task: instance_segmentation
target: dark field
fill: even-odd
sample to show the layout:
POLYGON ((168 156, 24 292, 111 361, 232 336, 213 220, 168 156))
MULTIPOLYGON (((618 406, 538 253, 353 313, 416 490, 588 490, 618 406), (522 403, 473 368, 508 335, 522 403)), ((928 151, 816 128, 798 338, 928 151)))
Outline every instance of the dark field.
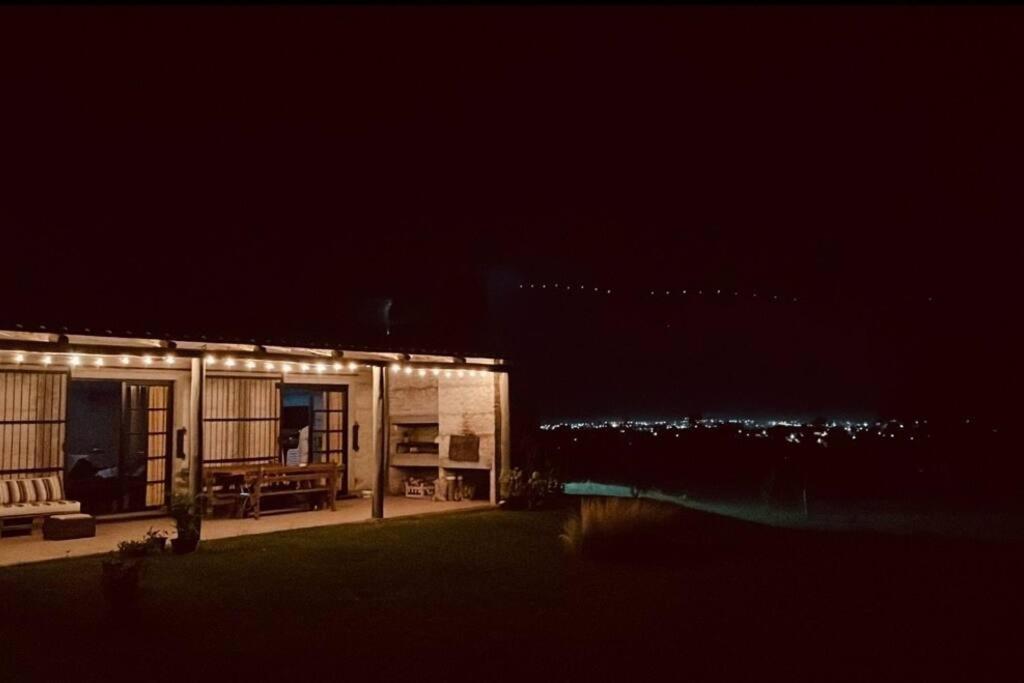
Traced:
POLYGON ((1022 561, 1015 545, 875 535, 779 530, 686 510, 671 533, 650 540, 627 560, 599 561, 567 557, 558 538, 568 511, 487 512, 316 529, 206 543, 193 556, 150 558, 141 603, 130 613, 111 615, 99 594, 99 558, 70 560, 0 570, 0 680, 432 680, 739 680, 1021 680, 1017 651, 1020 642, 1022 561))

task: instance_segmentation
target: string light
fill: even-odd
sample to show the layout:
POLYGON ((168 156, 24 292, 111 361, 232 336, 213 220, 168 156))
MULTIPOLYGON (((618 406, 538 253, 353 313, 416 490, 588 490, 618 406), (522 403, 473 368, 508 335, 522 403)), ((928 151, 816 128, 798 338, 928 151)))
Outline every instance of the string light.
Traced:
MULTIPOLYGON (((612 289, 601 287, 589 287, 585 285, 579 285, 579 291, 591 290, 594 292, 613 293, 612 289)), ((798 297, 774 295, 764 295, 775 301, 791 301, 795 303, 799 301, 798 297)), ((525 289, 528 284, 530 289, 540 288, 546 290, 549 284, 521 283, 518 288, 525 289)), ((663 290, 664 296, 686 295, 690 292, 687 288, 680 291, 663 290)), ((735 289, 731 294, 735 297, 740 297, 747 294, 752 298, 759 298, 759 294, 755 292, 744 293, 735 289)), ((570 285, 562 286, 556 283, 551 285, 553 289, 561 289, 568 293, 574 291, 574 286, 570 285)), ((720 288, 709 289, 709 292, 717 295, 728 294, 728 291, 720 288)), ((647 290, 650 296, 656 296, 662 292, 656 289, 647 290)), ((933 302, 933 297, 926 297, 926 301, 933 302)), ((703 295, 703 289, 699 289, 696 294, 703 295)))
MULTIPOLYGON (((425 377, 429 375, 440 377, 443 371, 445 378, 465 377, 467 372, 470 377, 484 376, 487 371, 475 369, 430 367, 419 367, 415 364, 404 365, 395 361, 390 367, 393 373, 411 375, 415 372, 418 377, 425 377)), ((361 367, 368 367, 356 361, 335 361, 329 364, 322 361, 312 364, 306 362, 298 363, 298 368, 305 373, 315 369, 319 374, 332 370, 338 372, 350 371, 355 373, 361 367)), ((225 368, 233 368, 240 363, 248 370, 257 369, 260 365, 259 359, 249 359, 237 360, 231 357, 219 359, 212 354, 203 355, 203 362, 207 365, 223 364, 225 368)), ((65 355, 61 353, 56 355, 67 358, 67 366, 78 367, 88 361, 97 368, 106 366, 105 359, 100 355, 84 357, 77 353, 65 355)), ((145 366, 153 366, 158 359, 168 366, 176 364, 176 355, 170 354, 160 357, 145 354, 137 357, 145 366)), ((274 371, 278 366, 283 373, 292 372, 295 364, 287 362, 274 363, 268 360, 262 362, 262 367, 267 371, 274 371)), ((15 352, 10 357, 12 362, 19 364, 27 362, 29 354, 22 352, 15 352)), ((38 357, 42 365, 51 365, 54 361, 54 355, 48 353, 38 357)), ((131 366, 133 356, 123 354, 118 357, 122 366, 131 366)))

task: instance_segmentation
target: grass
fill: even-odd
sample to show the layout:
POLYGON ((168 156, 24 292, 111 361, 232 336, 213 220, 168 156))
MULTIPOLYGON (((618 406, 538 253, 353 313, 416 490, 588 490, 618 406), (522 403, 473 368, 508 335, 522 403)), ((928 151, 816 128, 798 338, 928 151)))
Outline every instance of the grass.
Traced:
POLYGON ((208 542, 192 556, 149 559, 141 604, 129 614, 112 615, 99 593, 99 559, 82 558, 0 569, 0 680, 166 680, 183 678, 240 680, 355 679, 506 680, 512 676, 545 681, 663 676, 675 680, 743 679, 790 680, 991 680, 1013 647, 1023 602, 1019 585, 1024 567, 1015 546, 852 534, 828 534, 773 529, 685 510, 660 537, 661 550, 642 562, 599 562, 566 554, 560 539, 567 515, 563 509, 540 512, 487 512, 321 528, 208 542))

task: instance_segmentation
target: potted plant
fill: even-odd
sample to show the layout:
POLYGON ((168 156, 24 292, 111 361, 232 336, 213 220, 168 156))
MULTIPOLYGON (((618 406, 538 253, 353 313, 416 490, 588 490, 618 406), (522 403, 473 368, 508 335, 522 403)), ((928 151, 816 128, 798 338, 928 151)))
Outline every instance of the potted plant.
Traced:
POLYGON ((117 552, 122 559, 141 559, 146 557, 152 547, 147 537, 142 540, 128 540, 118 543, 117 552))
POLYGON ((168 537, 166 532, 162 530, 154 530, 151 526, 145 535, 145 539, 149 544, 151 549, 161 552, 165 550, 168 537))
POLYGON ((534 471, 526 485, 527 508, 532 509, 545 507, 551 499, 562 492, 562 485, 554 471, 549 469, 544 473, 534 471))
POLYGON ((526 505, 526 482, 524 481, 522 469, 517 468, 513 468, 502 473, 500 479, 501 491, 501 495, 505 509, 516 510, 523 509, 526 505))
POLYGON ((116 609, 124 607, 136 601, 140 593, 140 583, 143 567, 143 559, 139 557, 126 557, 119 553, 111 553, 102 563, 101 585, 103 594, 110 605, 116 609))
POLYGON ((170 507, 170 515, 176 521, 177 537, 171 540, 172 549, 175 554, 185 554, 195 551, 199 543, 201 531, 201 518, 198 512, 196 498, 189 494, 180 494, 175 496, 170 507))

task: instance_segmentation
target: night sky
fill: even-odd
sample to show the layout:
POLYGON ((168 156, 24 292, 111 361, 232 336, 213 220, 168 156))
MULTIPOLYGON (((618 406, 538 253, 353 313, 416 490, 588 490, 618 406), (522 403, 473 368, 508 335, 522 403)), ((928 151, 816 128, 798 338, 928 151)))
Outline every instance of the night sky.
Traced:
POLYGON ((0 171, 3 321, 376 342, 375 311, 391 299, 396 344, 455 350, 496 349, 518 361, 523 412, 543 417, 676 415, 685 412, 818 415, 1008 412, 1015 405, 1019 248, 1024 49, 1024 13, 1018 8, 548 8, 0 8, 0 171), (519 289, 521 283, 544 283, 613 289, 602 297, 519 289), (649 295, 684 289, 728 292, 724 298, 649 295), (766 303, 776 292, 789 304, 766 303))

